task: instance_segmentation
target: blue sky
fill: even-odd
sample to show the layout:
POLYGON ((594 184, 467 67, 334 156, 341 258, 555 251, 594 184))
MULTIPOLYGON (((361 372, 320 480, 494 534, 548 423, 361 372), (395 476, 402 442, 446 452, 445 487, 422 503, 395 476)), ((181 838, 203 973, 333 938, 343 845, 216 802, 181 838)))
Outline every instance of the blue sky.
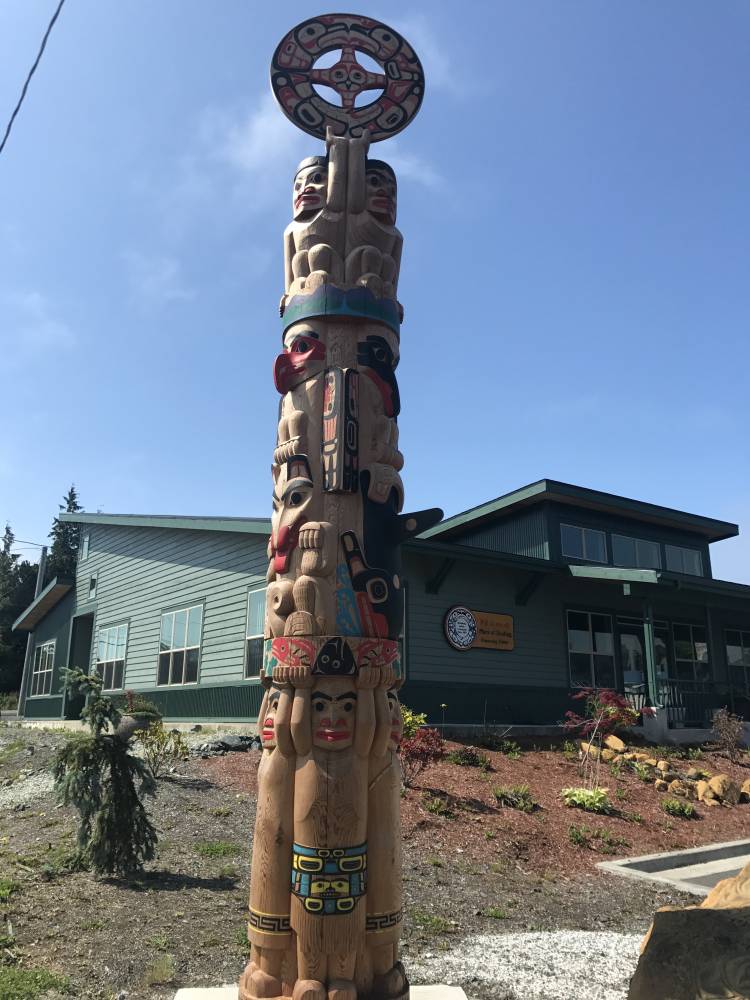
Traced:
MULTIPOLYGON (((749 359, 750 4, 677 0, 388 3, 358 9, 403 30, 424 61, 428 86, 421 114, 403 134, 376 149, 400 174, 399 226, 406 237, 399 295, 406 309, 399 377, 403 406, 400 421, 408 507, 442 506, 450 514, 546 476, 739 522, 744 536, 713 546, 715 575, 750 582, 749 359)), ((264 515, 270 512, 270 465, 277 401, 270 370, 279 345, 277 306, 282 287, 282 231, 289 219, 291 179, 298 159, 320 150, 276 110, 268 93, 267 66, 277 41, 294 23, 320 11, 310 4, 188 0, 68 0, 0 163, 0 515, 21 539, 43 542, 60 498, 73 479, 89 511, 264 515)), ((51 0, 7 0, 0 8, 0 118, 4 127, 55 3, 51 0)))

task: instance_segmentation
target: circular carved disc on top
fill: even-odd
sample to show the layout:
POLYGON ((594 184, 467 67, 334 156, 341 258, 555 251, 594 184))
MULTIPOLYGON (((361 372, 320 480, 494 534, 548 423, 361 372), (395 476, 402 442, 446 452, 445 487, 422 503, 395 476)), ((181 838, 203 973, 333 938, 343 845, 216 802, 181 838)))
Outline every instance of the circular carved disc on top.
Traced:
POLYGON ((286 116, 302 130, 324 140, 329 126, 337 136, 357 138, 368 132, 371 141, 383 140, 399 132, 408 125, 419 109, 424 94, 424 73, 418 57, 407 41, 393 29, 373 19, 351 14, 328 14, 312 18, 293 28, 278 45, 271 64, 271 83, 274 94, 286 116), (332 67, 316 68, 315 64, 324 53, 340 50, 340 57, 332 67), (315 85, 333 89, 341 100, 341 105, 332 104, 316 91, 315 85), (381 72, 373 72, 356 60, 357 53, 366 54, 381 67, 381 72), (381 91, 380 95, 360 107, 356 106, 356 97, 366 91, 381 91))

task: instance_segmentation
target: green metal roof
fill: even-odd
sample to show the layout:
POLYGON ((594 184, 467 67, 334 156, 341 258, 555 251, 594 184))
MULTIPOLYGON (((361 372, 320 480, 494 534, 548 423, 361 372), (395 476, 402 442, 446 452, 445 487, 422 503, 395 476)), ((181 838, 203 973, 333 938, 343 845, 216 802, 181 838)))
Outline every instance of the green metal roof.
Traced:
POLYGON ((542 479, 483 504, 448 518, 418 537, 425 538, 453 535, 470 527, 476 527, 490 520, 545 501, 552 501, 576 507, 589 509, 702 535, 711 542, 739 535, 739 529, 736 524, 689 513, 666 507, 548 479, 542 479))
POLYGON ((271 518, 179 516, 181 515, 147 515, 92 513, 78 512, 76 513, 62 513, 58 516, 61 521, 85 524, 96 524, 169 529, 182 529, 208 531, 218 531, 268 535, 271 530, 271 518))
POLYGON ((567 567, 571 575, 578 578, 624 583, 645 583, 685 591, 692 591, 724 597, 736 597, 750 602, 750 585, 735 582, 652 569, 639 569, 571 564, 567 567))
POLYGON ((34 600, 13 623, 12 630, 31 631, 74 586, 74 582, 70 579, 55 577, 39 594, 34 600))

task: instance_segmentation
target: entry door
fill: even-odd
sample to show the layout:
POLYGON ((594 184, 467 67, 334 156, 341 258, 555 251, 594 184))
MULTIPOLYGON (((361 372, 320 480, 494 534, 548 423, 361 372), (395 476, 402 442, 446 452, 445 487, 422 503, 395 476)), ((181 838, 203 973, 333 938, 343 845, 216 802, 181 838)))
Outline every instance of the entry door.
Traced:
MULTIPOLYGON (((86 673, 90 672, 91 649, 94 617, 92 613, 75 617, 73 623, 68 663, 68 667, 78 667, 86 673)), ((65 702, 64 715, 66 719, 78 719, 85 704, 85 698, 82 694, 74 697, 67 695, 65 702)))

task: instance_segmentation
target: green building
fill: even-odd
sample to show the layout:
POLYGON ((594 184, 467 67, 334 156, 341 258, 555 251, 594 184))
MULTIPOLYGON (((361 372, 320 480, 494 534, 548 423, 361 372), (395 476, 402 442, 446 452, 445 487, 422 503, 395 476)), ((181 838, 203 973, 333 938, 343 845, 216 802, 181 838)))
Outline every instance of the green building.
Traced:
MULTIPOLYGON (((542 480, 443 521, 403 547, 406 612, 403 640, 406 680, 401 699, 436 723, 550 726, 560 721, 576 688, 596 686, 623 690, 635 705, 658 705, 657 719, 646 721, 651 734, 665 738, 699 738, 716 707, 726 704, 750 720, 750 586, 712 578, 710 543, 738 535, 738 525, 555 481, 542 480)), ((80 524, 81 537, 76 579, 53 579, 13 625, 31 634, 18 713, 27 720, 77 719, 81 707, 62 694, 60 670, 66 666, 96 667, 109 691, 129 689, 147 694, 171 721, 245 722, 255 718, 259 707, 267 540, 271 525, 268 519, 121 515, 76 513, 60 517, 80 524)))

